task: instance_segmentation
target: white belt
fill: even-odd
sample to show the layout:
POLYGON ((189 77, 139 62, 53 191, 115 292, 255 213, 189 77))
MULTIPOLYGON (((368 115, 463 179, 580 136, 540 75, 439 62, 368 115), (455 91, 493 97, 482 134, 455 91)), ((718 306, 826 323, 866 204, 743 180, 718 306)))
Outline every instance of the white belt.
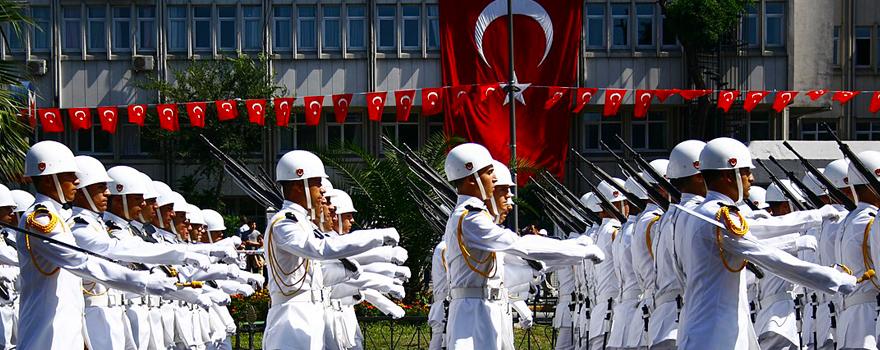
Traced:
POLYGON ((631 300, 635 300, 639 299, 640 294, 638 290, 630 290, 621 294, 620 302, 631 300))
POLYGON ((120 295, 116 295, 102 294, 104 295, 90 296, 85 296, 85 307, 110 307, 119 306, 123 305, 123 297, 120 295))
POLYGON ((328 300, 329 295, 322 289, 316 289, 312 290, 303 290, 296 294, 297 295, 288 296, 281 293, 272 293, 272 300, 278 300, 278 303, 281 304, 289 302, 306 302, 319 304, 323 304, 324 300, 328 300))
POLYGON ((329 307, 332 309, 336 311, 341 311, 342 309, 342 305, 340 300, 336 299, 333 299, 329 300, 329 307))
POLYGON ((126 301, 126 305, 131 306, 138 305, 136 306, 145 305, 145 297, 137 297, 135 298, 129 298, 124 301, 126 301))
POLYGON ((558 298, 557 304, 560 305, 564 305, 568 306, 568 304, 571 304, 572 300, 571 295, 569 294, 565 295, 560 295, 558 298))
POLYGON ((769 307, 778 302, 783 301, 789 301, 793 303, 794 298, 791 293, 787 292, 782 292, 774 294, 768 296, 764 296, 759 299, 758 305, 757 305, 759 309, 764 309, 769 307))
POLYGON ((452 288, 450 294, 452 299, 476 298, 493 301, 506 300, 507 298, 507 292, 506 288, 475 287, 476 288, 452 288))
POLYGON ((844 298, 842 310, 845 310, 850 307, 858 305, 872 303, 877 304, 877 293, 871 292, 864 292, 848 296, 844 298))
POLYGON ((162 305, 162 299, 158 296, 150 295, 143 298, 147 299, 146 300, 146 304, 150 307, 158 307, 162 305))
POLYGON ((677 298, 682 295, 682 291, 678 288, 667 290, 660 294, 654 297, 654 307, 656 308, 666 303, 676 301, 677 298))

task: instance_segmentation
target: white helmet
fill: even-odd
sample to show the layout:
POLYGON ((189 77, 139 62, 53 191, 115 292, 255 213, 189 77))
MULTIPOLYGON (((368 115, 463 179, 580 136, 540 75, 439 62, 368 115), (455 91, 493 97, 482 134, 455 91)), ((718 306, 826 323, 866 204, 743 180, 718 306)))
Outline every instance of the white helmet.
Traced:
MULTIPOLYGON (((622 201, 626 199, 623 193, 622 193, 613 186, 607 182, 603 180, 596 186, 599 193, 603 198, 607 199, 607 201, 612 203, 622 201)), ((625 187, 625 181, 617 178, 612 178, 613 181, 617 183, 621 187, 625 187)))
POLYGON ((145 189, 144 198, 145 200, 152 199, 158 199, 159 195, 160 195, 159 191, 155 188, 153 184, 153 180, 146 174, 141 172, 140 175, 144 185, 145 189))
POLYGON ((9 188, 4 185, 0 184, 0 207, 18 207, 14 199, 13 195, 9 189, 9 188))
POLYGON ((512 186, 517 186, 512 180, 511 173, 506 165, 498 161, 493 159, 492 163, 494 170, 495 175, 497 180, 495 184, 497 186, 501 185, 512 186))
MULTIPOLYGON (((765 199, 764 197, 765 202, 788 202, 788 199, 780 188, 776 183, 772 183, 766 190, 765 199)), ((785 187, 790 192, 794 195, 797 201, 801 202, 805 201, 799 190, 795 188, 792 184, 790 180, 786 179, 781 179, 780 181, 785 187)))
POLYGON ((849 187, 849 180, 848 175, 849 163, 849 159, 841 158, 843 159, 838 159, 831 162, 822 171, 826 178, 838 189, 849 187))
POLYGON ((189 212, 191 209, 185 199, 181 194, 172 191, 169 195, 173 204, 172 210, 176 212, 189 212))
POLYGON ((666 171, 666 176, 671 179, 675 179, 687 177, 698 174, 700 169, 700 154, 707 143, 696 140, 688 140, 680 143, 672 149, 666 171))
POLYGON ((336 213, 340 215, 347 213, 356 213, 357 211, 354 207, 351 197, 346 193, 344 191, 336 190, 335 196, 333 198, 333 202, 336 207, 336 213))
POLYGON ((206 225, 205 217, 204 219, 201 209, 194 205, 190 204, 187 207, 186 214, 191 224, 206 225))
POLYGON ((35 197, 31 193, 21 190, 12 190, 11 192, 14 200, 16 204, 15 212, 23 212, 27 210, 35 201, 35 197))
MULTIPOLYGON (((661 176, 666 177, 667 173, 668 166, 670 161, 666 159, 657 159, 649 162, 649 166, 657 173, 661 176)), ((653 178, 649 172, 645 172, 642 177, 650 184, 654 184, 655 185, 659 183, 659 181, 653 178)))
MULTIPOLYGON (((802 180, 803 183, 807 188, 810 192, 817 196, 829 195, 827 190, 812 173, 806 172, 802 180)), ((821 168, 819 170, 821 173, 825 170, 821 168)))
POLYGON ((328 191, 334 190, 334 188, 332 184, 329 180, 328 178, 322 178, 321 181, 321 189, 325 191, 326 192, 330 192, 328 191))
POLYGON ((147 188, 142 175, 138 170, 127 166, 115 166, 106 171, 112 180, 108 185, 111 195, 117 195, 140 194, 144 195, 149 191, 147 188))
POLYGON ((765 209, 770 206, 766 203, 766 192, 767 192, 764 188, 757 186, 751 186, 749 193, 749 200, 759 209, 765 209))
POLYGON ((68 147, 56 141, 42 141, 31 146, 26 155, 25 164, 25 176, 38 176, 51 175, 63 173, 75 173, 78 169, 74 159, 74 155, 68 147))
POLYGON ((700 154, 699 159, 700 170, 727 170, 745 168, 754 168, 750 151, 747 146, 735 139, 724 137, 719 137, 708 142, 700 154))
POLYGON ((636 196, 637 198, 646 200, 649 199, 647 192, 634 178, 628 177, 625 183, 624 188, 632 194, 636 196))
MULTIPOLYGON (((880 179, 880 152, 876 151, 864 151, 857 154, 858 159, 876 179, 880 179)), ((854 186, 868 184, 868 180, 861 174, 857 171, 854 164, 851 161, 848 168, 848 175, 850 184, 854 186)))
POLYGON ((600 212, 602 211, 599 200, 593 192, 588 192, 581 197, 580 200, 588 209, 594 212, 600 212))
POLYGON ((490 153, 484 146, 474 143, 464 143, 453 148, 448 154, 445 161, 444 168, 447 180, 451 182, 476 173, 482 169, 492 164, 493 159, 490 153))
POLYGON ((310 178, 328 178, 323 163, 320 158, 310 152, 301 150, 294 150, 284 154, 278 162, 276 166, 276 181, 306 180, 310 178))
POLYGON ((89 156, 80 155, 74 158, 77 169, 76 175, 79 180, 79 184, 77 185, 77 189, 81 189, 96 183, 109 183, 113 181, 109 176, 103 164, 98 160, 89 156))
POLYGON ((171 187, 166 184, 163 182, 155 180, 151 181, 153 187, 160 196, 166 193, 172 192, 171 187))
POLYGON ((226 229, 224 220, 221 214, 213 210, 209 209, 204 209, 200 211, 202 216, 203 217, 207 227, 207 231, 225 231, 226 229))

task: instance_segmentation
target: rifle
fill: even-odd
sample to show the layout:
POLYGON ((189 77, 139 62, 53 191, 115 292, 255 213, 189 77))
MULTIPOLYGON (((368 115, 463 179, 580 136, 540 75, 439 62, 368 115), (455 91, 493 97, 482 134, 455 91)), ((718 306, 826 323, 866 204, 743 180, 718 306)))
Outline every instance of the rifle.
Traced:
POLYGON ((790 191, 788 187, 783 184, 780 179, 778 179, 760 159, 754 159, 767 173, 773 183, 778 186, 780 190, 789 201, 793 205, 800 211, 806 210, 805 206, 800 202, 794 194, 790 191))
POLYGON ((589 190, 600 200, 600 206, 605 210, 609 212, 617 219, 622 223, 626 221, 626 217, 622 214, 618 208, 616 207, 603 196, 599 192, 597 188, 582 174, 578 168, 576 170, 578 174, 584 181, 587 185, 589 190))
POLYGON ((545 171, 541 174, 543 179, 561 193, 563 198, 568 205, 587 221, 593 223, 602 222, 598 215, 589 210, 580 200, 577 196, 576 196, 548 172, 545 171))
POLYGON ((847 144, 843 143, 827 123, 823 123, 823 125, 827 131, 834 139, 837 143, 839 148, 846 158, 850 159, 850 164, 858 171, 861 176, 865 177, 869 186, 868 187, 871 191, 880 196, 880 181, 875 176, 859 159, 855 153, 851 150, 847 144))
POLYGON ((670 196, 673 202, 677 203, 680 201, 681 193, 666 177, 660 176, 641 155, 629 146, 619 135, 615 135, 615 136, 622 146, 626 148, 634 157, 637 163, 643 170, 645 172, 651 175, 658 183, 670 196))
POLYGON ((558 198, 554 196, 536 179, 532 178, 531 180, 543 194, 538 196, 539 198, 545 206, 549 215, 556 218, 558 224, 570 232, 584 232, 586 227, 588 226, 587 222, 580 220, 570 213, 566 214, 565 205, 559 202, 558 198))
POLYGON ((824 204, 820 198, 807 187, 805 183, 798 178, 793 172, 784 168, 776 158, 772 156, 769 156, 769 160, 774 163, 777 167, 781 169, 788 179, 797 187, 798 187, 808 201, 812 208, 813 209, 822 207, 824 204))
MULTIPOLYGON (((644 209, 644 204, 634 195, 628 191, 621 185, 614 181, 613 182, 613 177, 578 153, 575 149, 571 149, 572 152, 577 155, 578 158, 589 167, 594 175, 601 180, 604 181, 622 193, 636 207, 642 212, 644 209)), ((624 220, 621 220, 622 223, 624 220)))
POLYGON ((253 199, 266 207, 280 208, 281 203, 284 201, 283 195, 277 185, 273 182, 267 181, 266 177, 262 177, 254 174, 241 163, 227 155, 218 148, 206 137, 202 134, 200 134, 201 139, 205 142, 211 154, 218 160, 224 164, 224 169, 230 176, 237 185, 253 199))
POLYGON ((783 145, 791 151, 800 161, 803 167, 810 173, 828 190, 829 194, 834 200, 843 205, 850 211, 856 207, 856 204, 839 189, 831 183, 829 179, 806 159, 797 152, 787 141, 783 141, 783 145))
POLYGON ((669 205, 669 199, 661 195, 659 191, 657 191, 655 187, 649 184, 630 164, 625 161, 618 155, 606 144, 602 141, 600 141, 601 146, 606 149, 607 152, 613 156, 623 171, 636 181, 639 185, 643 187, 652 201, 665 210, 667 210, 669 205))

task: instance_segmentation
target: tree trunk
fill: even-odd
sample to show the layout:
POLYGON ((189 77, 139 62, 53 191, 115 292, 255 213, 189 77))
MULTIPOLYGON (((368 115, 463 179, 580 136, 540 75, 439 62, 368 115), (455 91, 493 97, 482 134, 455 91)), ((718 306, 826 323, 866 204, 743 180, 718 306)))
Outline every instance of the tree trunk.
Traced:
MULTIPOLYGON (((696 113, 685 117, 690 119, 687 124, 689 129, 693 131, 691 138, 707 139, 708 135, 707 121, 709 116, 709 96, 703 96, 697 99, 696 113)), ((693 85, 694 89, 703 90, 708 88, 701 71, 699 63, 697 58, 698 50, 695 45, 687 43, 682 43, 686 62, 686 69, 688 78, 693 85)))

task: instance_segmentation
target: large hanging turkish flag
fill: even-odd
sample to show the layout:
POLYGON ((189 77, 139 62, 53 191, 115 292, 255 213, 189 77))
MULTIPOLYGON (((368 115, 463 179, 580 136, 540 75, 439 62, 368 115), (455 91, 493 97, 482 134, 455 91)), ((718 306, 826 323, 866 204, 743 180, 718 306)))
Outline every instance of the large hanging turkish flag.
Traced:
MULTIPOLYGON (((461 113, 455 113, 453 98, 445 98, 445 133, 485 145, 496 159, 506 164, 510 162, 510 133, 509 106, 516 102, 517 157, 526 160, 540 168, 546 168, 560 177, 564 175, 564 165, 567 153, 571 120, 571 94, 567 94, 560 101, 545 109, 547 90, 528 86, 576 86, 578 46, 582 29, 582 3, 577 1, 539 0, 512 0, 514 29, 514 59, 519 91, 511 103, 506 95, 498 103, 480 103, 480 99, 467 99, 461 103, 461 113)), ((441 61, 443 85, 448 86, 478 85, 508 81, 510 70, 507 9, 507 0, 446 0, 440 2, 440 19, 442 50, 441 61)), ((525 175, 518 178, 521 185, 528 179, 525 175)))

